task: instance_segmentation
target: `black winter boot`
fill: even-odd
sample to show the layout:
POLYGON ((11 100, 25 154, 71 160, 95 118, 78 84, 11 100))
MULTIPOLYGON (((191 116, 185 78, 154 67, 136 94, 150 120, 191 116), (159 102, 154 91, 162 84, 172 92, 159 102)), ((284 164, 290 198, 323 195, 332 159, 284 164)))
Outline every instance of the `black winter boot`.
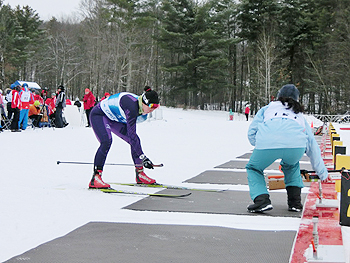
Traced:
POLYGON ((288 199, 288 210, 291 211, 298 212, 302 211, 303 207, 302 203, 301 202, 301 188, 296 186, 290 186, 286 187, 288 199))
POLYGON ((260 213, 274 209, 273 208, 273 206, 271 204, 270 197, 269 199, 269 194, 264 194, 257 196, 254 200, 254 204, 249 205, 247 208, 249 212, 254 213, 260 213))

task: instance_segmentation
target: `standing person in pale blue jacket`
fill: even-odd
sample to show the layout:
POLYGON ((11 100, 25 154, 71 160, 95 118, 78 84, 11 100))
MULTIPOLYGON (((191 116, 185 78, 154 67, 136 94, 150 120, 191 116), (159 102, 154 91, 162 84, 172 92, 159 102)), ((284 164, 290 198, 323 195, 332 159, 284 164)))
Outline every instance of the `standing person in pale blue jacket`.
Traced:
POLYGON ((279 91, 277 97, 277 101, 273 101, 259 110, 249 128, 248 133, 248 138, 250 142, 255 148, 249 161, 246 167, 251 198, 255 203, 248 206, 248 211, 254 213, 267 211, 273 209, 266 186, 264 175, 264 170, 276 160, 281 158, 281 164, 288 197, 288 211, 301 211, 303 207, 301 201, 301 189, 303 185, 300 169, 299 161, 305 152, 310 159, 312 166, 322 181, 328 180, 328 172, 321 157, 320 149, 314 137, 310 127, 303 116, 303 106, 298 102, 299 96, 299 91, 293 84, 289 84, 282 87, 279 91))

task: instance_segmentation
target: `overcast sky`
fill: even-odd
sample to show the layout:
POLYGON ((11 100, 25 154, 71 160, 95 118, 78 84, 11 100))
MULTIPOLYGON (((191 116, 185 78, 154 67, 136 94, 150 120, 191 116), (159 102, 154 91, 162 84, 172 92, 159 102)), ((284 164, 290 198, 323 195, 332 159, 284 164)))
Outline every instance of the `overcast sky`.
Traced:
POLYGON ((4 4, 10 4, 11 7, 14 8, 18 5, 23 6, 29 6, 39 14, 41 20, 49 20, 53 15, 58 19, 62 17, 67 16, 75 12, 79 12, 79 4, 82 0, 4 0, 4 4))

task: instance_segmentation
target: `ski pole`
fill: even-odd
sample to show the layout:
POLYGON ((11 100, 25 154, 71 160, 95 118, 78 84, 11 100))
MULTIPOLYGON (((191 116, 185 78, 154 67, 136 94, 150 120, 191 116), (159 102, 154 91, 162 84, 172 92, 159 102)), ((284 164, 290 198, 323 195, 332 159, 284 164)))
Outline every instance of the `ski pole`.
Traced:
MULTIPOLYGON (((64 161, 57 161, 57 165, 62 164, 82 164, 91 165, 92 163, 92 165, 95 163, 87 162, 80 162, 64 161)), ((123 164, 109 163, 105 163, 105 165, 109 165, 126 166, 136 166, 133 164, 123 164)), ((153 167, 162 167, 165 165, 161 164, 153 164, 153 167)))

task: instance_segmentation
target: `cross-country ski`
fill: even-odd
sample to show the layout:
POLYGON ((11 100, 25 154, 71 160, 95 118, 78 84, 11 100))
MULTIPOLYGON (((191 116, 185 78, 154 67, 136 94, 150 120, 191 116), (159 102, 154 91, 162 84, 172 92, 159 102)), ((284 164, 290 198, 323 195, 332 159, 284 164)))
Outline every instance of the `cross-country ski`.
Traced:
POLYGON ((139 195, 143 195, 159 197, 177 198, 184 197, 191 195, 191 193, 179 194, 171 194, 153 193, 134 192, 132 191, 118 190, 111 188, 107 188, 109 189, 97 189, 95 190, 99 190, 104 193, 115 194, 124 194, 139 195))
POLYGON ((226 189, 210 189, 200 188, 196 188, 181 186, 172 185, 164 184, 147 184, 129 183, 120 183, 110 182, 109 184, 115 185, 132 186, 140 187, 159 188, 173 189, 186 190, 196 191, 213 192, 223 192, 228 190, 226 189))
MULTIPOLYGON (((56 165, 63 164, 68 164, 85 165, 93 165, 93 163, 89 162, 70 161, 59 161, 59 159, 56 163, 58 164, 56 165)), ((120 163, 105 163, 105 165, 118 166, 134 166, 134 164, 130 164, 124 163, 126 164, 120 163)), ((163 164, 153 164, 153 167, 162 167, 165 165, 163 164)))

